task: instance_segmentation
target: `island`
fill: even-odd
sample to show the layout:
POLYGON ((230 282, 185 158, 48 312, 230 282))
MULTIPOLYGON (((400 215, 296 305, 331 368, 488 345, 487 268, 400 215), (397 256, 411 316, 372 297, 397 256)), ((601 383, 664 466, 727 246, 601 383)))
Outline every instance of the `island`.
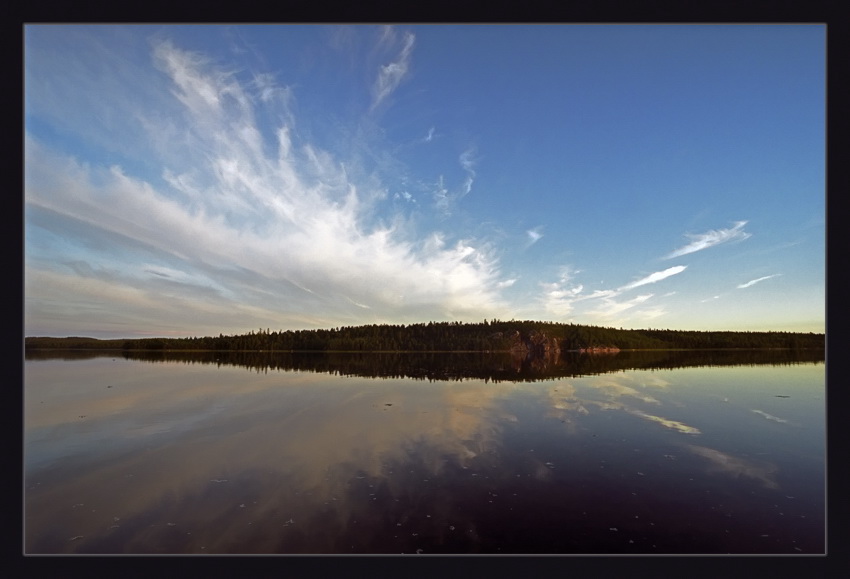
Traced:
POLYGON ((433 322, 409 324, 377 324, 320 329, 272 331, 268 328, 241 334, 200 337, 117 339, 100 339, 85 337, 25 337, 25 350, 46 349, 82 349, 142 351, 268 351, 291 352, 509 352, 515 355, 540 357, 569 352, 592 354, 616 353, 622 350, 664 350, 679 349, 696 350, 743 349, 825 350, 825 333, 737 331, 702 331, 659 329, 628 329, 576 324, 538 321, 494 320, 475 323, 453 322, 433 322))

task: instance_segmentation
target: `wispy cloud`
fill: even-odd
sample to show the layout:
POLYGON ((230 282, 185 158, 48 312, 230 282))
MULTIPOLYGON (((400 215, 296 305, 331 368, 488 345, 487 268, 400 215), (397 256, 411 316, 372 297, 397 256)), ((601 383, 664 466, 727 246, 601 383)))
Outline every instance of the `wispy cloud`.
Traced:
POLYGON ((751 280, 751 281, 738 285, 736 289, 742 289, 750 287, 760 282, 776 277, 780 276, 782 274, 775 274, 766 276, 751 280))
POLYGON ((474 158, 475 152, 475 148, 469 148, 462 153, 459 158, 459 161, 462 167, 467 174, 463 187, 461 197, 469 193, 471 190, 474 179, 476 175, 475 168, 476 159, 474 158))
MULTIPOLYGON (((625 301, 618 301, 610 297, 603 297, 594 309, 587 311, 587 315, 591 316, 604 323, 613 323, 620 314, 643 304, 653 297, 653 294, 644 294, 625 301)), ((648 319, 654 318, 661 314, 660 309, 648 315, 648 319)))
POLYGON ((394 199, 403 199, 409 203, 416 204, 416 199, 407 191, 402 191, 400 192, 396 192, 393 196, 394 199))
POLYGON ((583 288, 583 285, 575 285, 571 284, 573 277, 576 272, 570 268, 563 268, 558 280, 550 283, 543 282, 539 283, 543 291, 540 299, 542 307, 545 311, 558 317, 565 317, 573 311, 574 305, 583 288))
MULTIPOLYGON (((182 113, 161 121, 169 128, 174 155, 159 182, 129 175, 121 168, 85 164, 50 151, 32 137, 26 136, 26 200, 28 211, 55 214, 57 222, 78 223, 106 238, 119 256, 144 251, 149 261, 137 268, 129 258, 123 274, 106 280, 89 274, 52 273, 52 280, 74 294, 74 280, 84 274, 91 289, 85 302, 121 307, 121 295, 134 300, 136 311, 162 312, 138 284, 190 283, 207 287, 204 307, 221 315, 219 323, 233 322, 238 328, 254 328, 258 317, 267 323, 290 323, 294 318, 288 312, 320 310, 328 317, 298 318, 300 326, 325 325, 336 320, 378 321, 503 316, 506 308, 499 291, 513 280, 503 281, 495 252, 485 243, 434 232, 420 240, 412 238, 402 216, 375 219, 374 205, 382 196, 380 183, 355 181, 341 161, 314 144, 303 142, 285 125, 279 127, 272 145, 262 136, 255 117, 259 106, 285 106, 268 91, 275 91, 271 77, 242 82, 201 55, 189 53, 166 42, 156 45, 153 57, 170 80, 172 93, 183 106, 182 113), (240 322, 232 314, 237 303, 244 314, 240 322)), ((399 67, 386 70, 382 99, 395 87, 413 44, 413 35, 406 35, 399 67)), ((459 160, 471 178, 475 171, 471 151, 459 160)), ((441 194, 449 198, 440 179, 441 194)), ((163 125, 150 124, 153 133, 163 125)))
MULTIPOLYGON (((658 282, 685 270, 688 266, 675 266, 665 270, 653 273, 616 289, 596 290, 591 293, 582 295, 583 286, 574 281, 576 271, 565 268, 556 282, 540 284, 543 290, 540 301, 546 311, 560 317, 573 313, 581 302, 586 306, 582 311, 583 320, 595 323, 621 324, 625 321, 622 315, 627 312, 630 320, 645 323, 665 315, 668 311, 660 304, 648 306, 647 303, 655 294, 642 294, 626 300, 617 299, 625 292, 634 288, 658 282)), ((668 293, 663 297, 668 297, 673 294, 668 293)))
POLYGON ((692 241, 686 245, 676 250, 665 256, 665 260, 696 252, 724 243, 732 241, 741 241, 748 238, 752 235, 744 231, 743 228, 748 221, 737 221, 733 227, 727 229, 713 230, 700 234, 686 234, 692 241))
POLYGON ((676 274, 683 272, 688 266, 675 266, 662 271, 653 273, 645 277, 625 285, 618 289, 623 291, 648 284, 655 283, 676 274))
POLYGON ((556 283, 541 283, 544 290, 543 299, 543 306, 546 311, 559 317, 565 316, 571 313, 574 308, 575 297, 582 291, 582 286, 567 288, 563 284, 555 282, 556 283))
MULTIPOLYGON (((376 80, 373 86, 373 99, 371 109, 373 110, 385 100, 399 85, 407 74, 409 69, 410 61, 415 41, 415 35, 409 32, 404 32, 403 45, 400 52, 394 60, 388 64, 381 66, 376 80)), ((394 37, 391 27, 385 27, 381 39, 382 43, 390 42, 394 37)))
POLYGON ((445 185, 443 176, 441 174, 436 182, 433 194, 436 208, 445 215, 450 214, 450 205, 451 199, 449 195, 449 192, 445 185))
POLYGON ((525 231, 528 238, 526 245, 526 249, 538 241, 543 237, 541 230, 544 226, 539 226, 532 229, 525 231))
POLYGON ((468 194, 470 193, 476 175, 475 168, 475 148, 469 148, 459 156, 458 161, 460 165, 466 173, 465 179, 460 187, 453 187, 451 191, 447 186, 445 177, 441 174, 433 186, 432 194, 437 210, 445 216, 451 215, 453 211, 453 205, 468 194))
POLYGON ((371 309, 370 306, 356 302, 348 297, 344 298, 354 305, 360 308, 367 309, 371 309))

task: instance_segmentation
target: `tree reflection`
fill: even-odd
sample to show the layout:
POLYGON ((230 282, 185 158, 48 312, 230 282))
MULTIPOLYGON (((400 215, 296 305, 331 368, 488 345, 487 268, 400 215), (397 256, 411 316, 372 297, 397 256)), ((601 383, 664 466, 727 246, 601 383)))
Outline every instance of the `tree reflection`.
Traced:
POLYGON ((367 353, 327 352, 317 353, 181 351, 114 351, 35 350, 26 352, 26 360, 78 360, 107 357, 153 362, 182 362, 188 364, 207 364, 240 366, 258 373, 273 371, 295 371, 389 379, 400 378, 434 381, 458 381, 468 379, 482 379, 495 382, 522 382, 585 376, 638 369, 659 370, 694 367, 773 365, 777 366, 825 362, 824 351, 813 350, 660 350, 591 354, 571 352, 543 356, 477 352, 451 353, 367 353))

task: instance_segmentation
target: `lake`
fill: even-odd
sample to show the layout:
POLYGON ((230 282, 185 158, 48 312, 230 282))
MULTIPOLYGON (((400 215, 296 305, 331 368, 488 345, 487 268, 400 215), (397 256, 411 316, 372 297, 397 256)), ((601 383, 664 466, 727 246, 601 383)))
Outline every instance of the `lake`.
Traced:
POLYGON ((825 366, 822 353, 758 352, 622 352, 618 354, 566 355, 553 360, 522 360, 499 354, 330 354, 53 352, 28 352, 24 364, 24 537, 26 554, 823 554, 825 550, 825 366))

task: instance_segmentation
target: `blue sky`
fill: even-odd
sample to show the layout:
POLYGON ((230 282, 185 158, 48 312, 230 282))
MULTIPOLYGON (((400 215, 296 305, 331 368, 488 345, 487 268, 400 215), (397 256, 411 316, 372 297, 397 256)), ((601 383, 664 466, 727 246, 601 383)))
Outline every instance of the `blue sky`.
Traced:
POLYGON ((356 324, 531 319, 630 328, 825 331, 825 25, 629 25, 354 25, 27 26, 25 30, 25 335, 114 337, 219 335, 257 330, 325 328, 356 324))

